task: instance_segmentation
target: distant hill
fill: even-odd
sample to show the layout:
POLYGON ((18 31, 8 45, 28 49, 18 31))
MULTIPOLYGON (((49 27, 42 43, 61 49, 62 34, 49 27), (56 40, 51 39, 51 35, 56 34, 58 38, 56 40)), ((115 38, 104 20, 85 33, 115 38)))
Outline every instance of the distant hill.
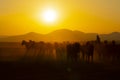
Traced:
POLYGON ((10 36, 4 35, 0 35, 0 38, 6 38, 10 36))
POLYGON ((115 40, 119 41, 120 39, 120 32, 113 32, 109 34, 101 34, 100 36, 102 40, 115 40))
POLYGON ((36 40, 34 41, 39 40, 44 36, 42 34, 34 33, 35 32, 31 32, 23 35, 11 36, 4 38, 0 38, 0 42, 19 42, 23 40, 36 40))
MULTIPOLYGON (((41 34, 33 32, 28 33, 23 35, 12 36, 4 37, 0 37, 0 42, 21 42, 23 40, 27 40, 42 41, 48 41, 46 42, 53 41, 59 41, 57 42, 64 41, 84 41, 91 40, 95 40, 96 38, 97 33, 86 33, 79 31, 76 30, 74 31, 66 29, 59 29, 61 30, 57 30, 47 34, 41 34)), ((116 41, 120 40, 120 33, 118 32, 112 32, 114 33, 106 34, 101 34, 100 36, 102 40, 118 40, 116 41)))

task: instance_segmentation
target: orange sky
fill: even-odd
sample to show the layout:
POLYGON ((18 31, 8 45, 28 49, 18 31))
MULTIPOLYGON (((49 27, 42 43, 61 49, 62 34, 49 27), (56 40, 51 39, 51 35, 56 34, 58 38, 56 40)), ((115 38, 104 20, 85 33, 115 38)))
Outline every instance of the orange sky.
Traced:
POLYGON ((66 0, 0 0, 0 35, 15 35, 22 34, 30 32, 35 32, 45 34, 50 32, 54 30, 66 28, 65 29, 75 30, 79 30, 88 33, 90 32, 95 33, 108 33, 116 31, 119 31, 120 33, 120 0, 68 0, 70 1, 66 0), (46 7, 48 7, 54 9, 58 14, 58 18, 51 24, 44 22, 43 22, 39 16, 41 15, 42 11, 46 9, 46 7))

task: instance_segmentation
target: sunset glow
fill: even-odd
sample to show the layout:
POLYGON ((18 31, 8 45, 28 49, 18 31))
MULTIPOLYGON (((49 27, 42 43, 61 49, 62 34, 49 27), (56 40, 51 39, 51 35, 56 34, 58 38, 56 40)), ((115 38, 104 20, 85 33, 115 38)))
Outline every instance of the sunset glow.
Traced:
POLYGON ((55 10, 49 9, 47 10, 46 10, 41 14, 43 15, 41 15, 43 20, 45 21, 43 22, 50 23, 54 22, 57 18, 57 14, 55 10))
POLYGON ((78 30, 87 33, 103 33, 120 32, 120 8, 120 1, 118 0, 69 0, 69 2, 66 0, 23 0, 1 0, 0 3, 0 35, 14 35, 23 34, 31 32, 35 32, 45 34, 56 30, 63 29, 78 30))

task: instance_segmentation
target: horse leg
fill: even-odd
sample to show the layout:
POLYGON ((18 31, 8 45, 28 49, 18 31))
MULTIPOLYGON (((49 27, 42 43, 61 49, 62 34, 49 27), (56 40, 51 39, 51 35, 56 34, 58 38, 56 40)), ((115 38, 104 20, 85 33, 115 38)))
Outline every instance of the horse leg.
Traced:
POLYGON ((91 57, 91 62, 93 62, 93 54, 91 57))
POLYGON ((85 60, 87 63, 88 58, 87 54, 86 56, 85 54, 85 60))
POLYGON ((90 56, 88 54, 88 63, 90 63, 90 56))
POLYGON ((25 52, 24 57, 23 55, 23 59, 28 59, 29 55, 28 55, 30 51, 28 48, 25 52))
POLYGON ((25 55, 25 57, 27 57, 29 53, 29 50, 26 50, 25 55))
POLYGON ((82 58, 83 62, 85 59, 84 60, 85 55, 83 53, 82 58))

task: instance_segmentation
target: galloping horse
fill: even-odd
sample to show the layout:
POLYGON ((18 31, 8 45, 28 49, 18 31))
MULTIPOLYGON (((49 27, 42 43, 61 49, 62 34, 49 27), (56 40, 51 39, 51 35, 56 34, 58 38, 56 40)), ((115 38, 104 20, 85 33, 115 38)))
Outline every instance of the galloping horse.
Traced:
POLYGON ((24 40, 23 40, 21 44, 21 45, 25 45, 26 49, 26 57, 29 53, 33 52, 31 53, 35 55, 37 50, 35 43, 36 44, 34 41, 30 40, 28 41, 30 42, 28 42, 24 40))
POLYGON ((71 43, 67 45, 67 59, 73 61, 77 62, 79 58, 80 49, 81 47, 80 43, 77 42, 72 44, 71 43))
POLYGON ((93 61, 94 48, 93 44, 89 42, 85 43, 87 44, 81 46, 82 57, 83 59, 84 60, 88 62, 90 62, 90 59, 92 63, 93 61), (91 56, 91 60, 90 58, 91 56))
POLYGON ((105 61, 115 61, 119 59, 120 55, 120 45, 115 43, 114 41, 110 42, 105 41, 104 43, 96 44, 95 46, 95 50, 97 54, 98 52, 99 58, 100 60, 105 61))
POLYGON ((24 40, 23 40, 21 44, 21 45, 25 45, 25 46, 27 50, 27 51, 33 47, 34 43, 34 42, 30 40, 29 42, 28 42, 24 40))

